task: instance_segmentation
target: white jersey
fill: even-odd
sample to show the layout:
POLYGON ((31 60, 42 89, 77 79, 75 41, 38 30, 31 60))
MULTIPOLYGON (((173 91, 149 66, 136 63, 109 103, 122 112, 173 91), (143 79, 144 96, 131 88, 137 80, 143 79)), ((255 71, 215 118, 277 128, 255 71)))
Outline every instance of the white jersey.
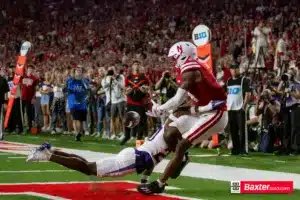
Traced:
POLYGON ((138 150, 148 152, 151 156, 153 160, 155 165, 163 159, 169 153, 167 144, 166 143, 164 139, 164 126, 162 126, 162 127, 158 129, 154 135, 146 141, 145 142, 144 144, 137 148, 138 150))
POLYGON ((96 161, 97 171, 97 176, 104 177, 124 176, 135 172, 140 173, 144 171, 145 169, 149 169, 156 165, 168 154, 167 145, 163 138, 164 132, 164 128, 162 127, 157 130, 157 131, 153 136, 142 145, 140 147, 136 148, 129 147, 124 149, 115 156, 108 158, 101 159, 96 161))
POLYGON ((256 41, 258 46, 267 46, 268 36, 268 35, 271 31, 272 30, 268 27, 261 27, 263 28, 256 27, 254 30, 254 35, 258 38, 256 38, 257 40, 256 41))

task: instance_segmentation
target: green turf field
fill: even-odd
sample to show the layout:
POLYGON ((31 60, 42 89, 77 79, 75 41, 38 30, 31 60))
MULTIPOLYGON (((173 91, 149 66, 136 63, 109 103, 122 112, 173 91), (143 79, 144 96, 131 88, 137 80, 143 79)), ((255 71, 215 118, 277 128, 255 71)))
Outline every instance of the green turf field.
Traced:
MULTIPOLYGON (((25 163, 25 155, 20 155, 12 153, 4 153, 0 151, 0 183, 23 183, 46 182, 66 182, 99 181, 112 181, 116 180, 139 181, 139 176, 135 175, 131 175, 120 179, 97 179, 86 176, 78 172, 72 171, 58 165, 49 162, 35 163, 25 163)), ((175 190, 172 189, 168 190, 168 194, 176 195, 201 199, 215 199, 220 200, 235 199, 239 200, 248 199, 300 199, 300 192, 296 190, 290 195, 252 195, 230 194, 230 183, 226 181, 219 181, 211 179, 206 179, 186 177, 181 177, 177 179, 169 181, 169 185, 178 188, 175 190)), ((216 156, 217 150, 208 150, 192 149, 189 154, 199 156, 206 155, 210 157, 192 157, 190 162, 200 163, 204 163, 227 166, 248 168, 264 170, 285 172, 300 173, 299 164, 300 164, 299 157, 279 157, 271 155, 252 153, 250 157, 244 158, 237 156, 216 156)), ((99 152, 117 153, 124 147, 120 147, 117 141, 101 140, 96 140, 90 137, 84 137, 81 143, 75 142, 71 136, 52 136, 45 134, 37 136, 23 136, 13 135, 5 137, 6 141, 34 144, 40 144, 45 141, 51 142, 55 146, 83 150, 89 150, 99 152)), ((49 199, 49 198, 26 195, 1 195, 1 184, 0 187, 0 199, 49 199)), ((108 192, 99 190, 94 195, 103 199, 113 197, 102 196, 108 192)), ((153 181, 157 178, 159 174, 155 173, 152 177, 153 181)), ((123 195, 114 198, 125 199, 128 198, 123 195)), ((146 199, 149 197, 137 196, 137 199, 146 199)), ((67 190, 69 191, 73 186, 69 186, 67 190)), ((225 155, 227 150, 222 150, 225 155)), ((234 176, 232 180, 238 180, 234 176)), ((63 189, 65 187, 61 187, 58 192, 63 189)), ((83 190, 80 195, 87 191, 83 190)), ((87 195, 85 199, 90 199, 87 195)), ((206 173, 209 173, 209 168, 206 173)))

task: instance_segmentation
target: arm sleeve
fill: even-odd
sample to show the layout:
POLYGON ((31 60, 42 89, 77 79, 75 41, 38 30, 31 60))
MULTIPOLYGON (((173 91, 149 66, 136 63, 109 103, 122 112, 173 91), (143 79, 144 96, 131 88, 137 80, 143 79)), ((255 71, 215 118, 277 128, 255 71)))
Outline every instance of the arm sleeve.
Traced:
POLYGON ((124 76, 120 76, 118 81, 117 82, 118 86, 122 89, 126 88, 125 87, 125 83, 124 76))
POLYGON ((173 110, 174 109, 181 105, 183 103, 188 92, 185 90, 181 88, 178 88, 176 93, 175 96, 170 99, 164 104, 160 106, 159 107, 160 110, 165 111, 173 110))
POLYGON ((109 88, 110 87, 110 83, 107 81, 107 77, 105 77, 102 81, 101 83, 103 88, 109 88))

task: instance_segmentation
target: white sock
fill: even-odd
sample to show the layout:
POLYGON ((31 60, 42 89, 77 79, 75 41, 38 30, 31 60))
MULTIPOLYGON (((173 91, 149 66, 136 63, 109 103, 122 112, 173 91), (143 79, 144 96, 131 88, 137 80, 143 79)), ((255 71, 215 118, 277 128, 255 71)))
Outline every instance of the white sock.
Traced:
POLYGON ((165 184, 166 183, 162 183, 158 178, 157 181, 160 187, 163 187, 165 184))

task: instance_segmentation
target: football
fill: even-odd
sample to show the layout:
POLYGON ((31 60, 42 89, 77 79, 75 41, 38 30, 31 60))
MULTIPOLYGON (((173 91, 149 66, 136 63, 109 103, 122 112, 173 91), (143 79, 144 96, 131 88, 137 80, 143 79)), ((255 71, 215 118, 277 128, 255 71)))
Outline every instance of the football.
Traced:
POLYGON ((126 113, 123 119, 123 123, 125 127, 132 128, 133 128, 139 124, 140 120, 140 116, 137 112, 131 111, 130 111, 126 113))

